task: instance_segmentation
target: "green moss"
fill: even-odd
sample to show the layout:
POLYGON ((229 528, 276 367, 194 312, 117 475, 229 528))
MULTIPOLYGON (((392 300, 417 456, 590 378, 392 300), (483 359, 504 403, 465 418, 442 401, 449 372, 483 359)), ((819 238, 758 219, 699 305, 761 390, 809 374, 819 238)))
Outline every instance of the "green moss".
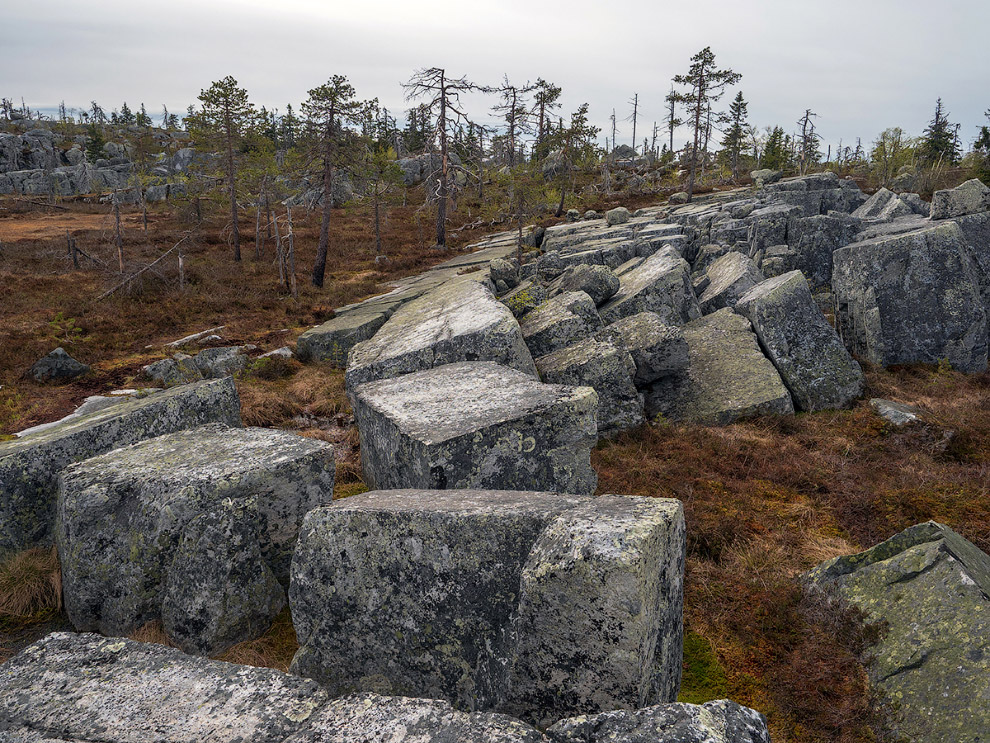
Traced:
POLYGON ((335 487, 334 498, 336 500, 367 492, 370 490, 363 482, 353 483, 339 484, 335 487))
POLYGON ((680 692, 678 696, 678 702, 699 704, 718 699, 728 698, 729 694, 727 677, 709 641, 700 635, 692 632, 686 632, 684 639, 683 664, 683 672, 680 692))

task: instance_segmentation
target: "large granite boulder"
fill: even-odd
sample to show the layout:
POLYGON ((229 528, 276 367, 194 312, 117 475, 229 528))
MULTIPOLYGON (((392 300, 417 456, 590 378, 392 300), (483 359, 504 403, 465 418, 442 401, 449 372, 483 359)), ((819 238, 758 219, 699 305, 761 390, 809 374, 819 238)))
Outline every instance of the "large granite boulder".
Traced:
POLYGON ((531 279, 525 279, 508 293, 502 296, 500 300, 510 311, 515 318, 521 318, 534 309, 549 299, 549 292, 542 282, 531 279))
POLYGON ((853 216, 860 219, 868 219, 884 221, 889 221, 899 217, 912 215, 914 211, 909 205, 901 200, 896 194, 885 188, 881 188, 864 203, 853 212, 853 216))
POLYGON ((610 342, 629 352, 635 366, 634 382, 638 387, 648 385, 663 377, 682 372, 689 366, 688 347, 680 328, 668 325, 655 313, 644 312, 624 318, 605 327, 596 337, 610 342))
POLYGON ((624 207, 616 207, 616 208, 606 211, 605 216, 606 222, 609 226, 613 226, 623 224, 629 222, 631 215, 628 209, 624 207))
POLYGON ((784 271, 777 271, 778 275, 794 269, 801 270, 813 290, 830 287, 833 268, 833 254, 835 250, 853 242, 862 224, 861 220, 845 214, 832 213, 828 215, 813 216, 796 219, 790 224, 788 234, 788 246, 793 253, 793 257, 784 271))
POLYGON ((683 703, 660 705, 631 711, 621 710, 563 720, 550 727, 546 734, 555 743, 771 743, 766 720, 761 713, 728 700, 718 700, 699 705, 683 703))
POLYGON ((590 450, 597 442, 597 396, 591 388, 542 384, 528 374, 489 362, 464 362, 358 386, 350 394, 360 434, 362 466, 367 485, 379 489, 413 487, 438 489, 483 488, 592 493, 598 479, 590 464, 590 450))
POLYGON ((681 325, 702 315, 692 288, 689 265, 673 247, 665 247, 635 267, 620 275, 620 287, 617 293, 599 309, 605 324, 610 324, 625 317, 647 311, 657 314, 668 324, 681 325))
POLYGON ((152 741, 175 743, 387 743, 400 734, 403 740, 424 743, 471 741, 479 743, 546 743, 545 737, 523 722, 498 714, 459 712, 443 701, 389 697, 367 694, 332 700, 314 681, 264 668, 237 665, 190 656, 164 646, 87 634, 55 633, 30 646, 0 667, 0 737, 11 743, 137 743, 152 741))
POLYGON ((162 619, 167 634, 186 652, 211 655, 264 632, 285 603, 280 581, 287 584, 289 563, 302 517, 311 509, 331 502, 335 466, 331 444, 276 430, 208 425, 197 429, 158 437, 72 465, 61 474, 56 528, 66 612, 76 629, 125 636, 148 621, 162 619))
POLYGON ((179 387, 146 397, 135 398, 88 415, 73 418, 62 424, 0 444, 0 551, 25 549, 52 542, 59 472, 71 463, 150 438, 216 421, 236 427, 241 424, 239 399, 234 381, 229 378, 179 387))
POLYGON ((772 204, 753 211, 748 218, 750 225, 748 240, 750 247, 750 255, 755 256, 758 252, 775 245, 787 244, 789 240, 789 230, 793 221, 804 216, 800 207, 793 206, 786 204, 772 204))
POLYGON ((602 327, 602 322, 592 298, 582 291, 574 291, 555 296, 526 315, 520 323, 523 338, 533 357, 539 357, 555 352, 592 335, 602 327))
POLYGON ((548 493, 473 491, 382 491, 353 496, 307 515, 293 562, 290 601, 300 648, 292 663, 293 672, 319 680, 332 694, 355 689, 448 699, 459 708, 500 710, 544 726, 570 715, 672 701, 676 697, 681 672, 684 523, 680 503, 672 500, 616 496, 584 497, 548 493))
POLYGON ((855 360, 849 355, 837 333, 828 323, 813 299, 807 282, 799 270, 761 282, 744 294, 735 305, 735 310, 750 320, 764 352, 777 369, 792 396, 796 408, 805 412, 844 407, 861 394, 865 383, 863 372, 855 360))
POLYGON ((953 189, 936 191, 932 199, 930 215, 932 220, 940 220, 988 211, 990 211, 990 188, 978 179, 971 179, 953 189))
POLYGON ((824 562, 804 577, 811 590, 825 591, 863 612, 865 621, 882 623, 886 629, 877 644, 868 651, 867 664, 870 684, 894 710, 895 733, 910 741, 982 741, 990 727, 990 706, 984 702, 990 695, 990 556, 947 527, 932 521, 914 526, 865 552, 824 562))
POLYGON ((594 387, 598 397, 597 425, 600 434, 610 435, 636 427, 643 423, 643 402, 633 382, 637 367, 630 353, 614 343, 597 339, 589 338, 573 345, 538 358, 536 362, 541 378, 546 382, 555 384, 594 387))
POLYGON ((649 419, 661 415, 669 419, 724 425, 746 416, 776 414, 792 414, 794 410, 790 394, 773 365, 762 353, 749 320, 726 308, 685 325, 682 329, 689 351, 689 367, 685 374, 662 379, 654 384, 646 394, 646 412, 649 419))
POLYGON ((744 293, 765 278, 755 263, 747 256, 738 252, 729 252, 714 261, 707 269, 708 285, 699 298, 699 303, 703 314, 709 314, 719 309, 727 307, 731 308, 744 293))
POLYGON ((536 376, 532 357, 526 347, 519 326, 510 310, 495 298, 487 288, 473 281, 462 280, 449 282, 400 308, 371 339, 355 345, 349 355, 346 376, 347 388, 352 389, 361 384, 461 361, 493 361, 536 376))
POLYGON ((589 295, 596 306, 600 306, 616 294, 619 289, 620 281, 612 269, 603 265, 580 264, 567 268, 553 283, 550 288, 551 293, 562 293, 580 291, 589 295))
POLYGON ((175 353, 172 357, 160 360, 142 367, 142 371, 147 378, 165 387, 172 387, 199 381, 204 378, 202 372, 195 362, 194 357, 181 353, 175 353))
POLYGON ((945 358, 957 369, 968 373, 987 369, 987 315, 982 303, 979 277, 959 226, 950 221, 911 232, 862 241, 837 250, 834 255, 833 287, 840 330, 847 347, 857 356, 883 366, 901 363, 936 363, 945 358))
POLYGON ((59 347, 34 363, 28 372, 37 382, 54 382, 59 383, 69 381, 90 371, 90 367, 71 357, 63 348, 59 347))

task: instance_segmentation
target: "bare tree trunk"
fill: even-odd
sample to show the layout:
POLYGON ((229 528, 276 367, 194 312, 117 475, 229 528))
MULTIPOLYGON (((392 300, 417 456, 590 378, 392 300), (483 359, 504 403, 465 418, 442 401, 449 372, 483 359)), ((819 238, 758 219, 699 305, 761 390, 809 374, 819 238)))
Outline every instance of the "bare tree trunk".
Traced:
POLYGON ((277 261, 279 272, 279 280, 280 284, 284 289, 288 289, 288 283, 286 273, 285 258, 284 249, 278 225, 278 218, 277 214, 273 220, 276 243, 277 261))
POLYGON ((698 82, 698 96, 695 108, 695 122, 692 154, 687 193, 689 204, 693 199, 693 195, 696 175, 699 140, 701 129, 701 117, 704 98, 704 86, 702 81, 698 82))
POLYGON ((446 93, 443 73, 441 74, 440 85, 440 112, 438 122, 441 152, 441 165, 440 180, 438 188, 438 200, 436 222, 436 245, 439 250, 446 250, 446 216, 448 192, 448 148, 446 126, 446 93))
POLYGON ((376 251, 376 257, 382 255, 382 243, 381 236, 379 195, 377 189, 374 191, 374 221, 375 229, 376 251))
POLYGON ((291 207, 287 207, 287 219, 288 227, 287 234, 289 246, 288 251, 289 267, 290 285, 292 296, 298 299, 298 290, 296 278, 294 244, 294 236, 292 224, 291 207))
POLYGON ((259 198, 256 208, 256 217, 255 240, 255 260, 260 260, 261 256, 260 239, 261 209, 261 203, 259 198))
POLYGON ((266 241, 270 241, 272 237, 271 228, 272 230, 272 214, 270 206, 269 194, 267 188, 267 178, 263 182, 266 219, 266 241))
POLYGON ((115 223, 115 239, 118 255, 119 271, 122 275, 124 272, 124 266, 122 240, 121 221, 119 203, 119 193, 115 191, 113 195, 113 204, 115 223))
POLYGON ((77 250, 75 240, 70 236, 68 231, 66 231, 67 247, 68 251, 73 263, 74 269, 78 269, 80 268, 77 250))
POLYGON ((324 283, 329 241, 329 232, 331 213, 333 177, 332 157, 333 113, 331 113, 331 122, 325 135, 327 138, 323 155, 323 201, 320 233, 317 254, 314 265, 312 277, 312 284, 316 287, 322 287, 324 283))
POLYGON ((180 292, 184 291, 185 286, 184 263, 184 258, 181 247, 178 247, 177 254, 178 252, 178 265, 179 287, 180 292))
POLYGON ((240 236, 238 224, 238 214, 236 197, 235 168, 233 150, 233 134, 229 111, 225 119, 227 152, 227 173, 232 229, 232 233, 235 261, 241 261, 240 242, 240 236))

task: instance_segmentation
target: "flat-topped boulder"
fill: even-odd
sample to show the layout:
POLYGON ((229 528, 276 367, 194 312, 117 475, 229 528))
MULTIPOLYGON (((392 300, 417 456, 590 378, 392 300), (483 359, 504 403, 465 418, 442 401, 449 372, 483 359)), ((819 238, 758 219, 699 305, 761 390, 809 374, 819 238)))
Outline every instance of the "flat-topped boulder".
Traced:
POLYGON ((774 414, 792 414, 794 410, 792 399, 777 370, 762 352, 749 320, 725 308, 686 325, 681 329, 688 344, 689 364, 687 372, 681 375, 662 379, 651 387, 646 396, 646 412, 650 419, 660 414, 670 419, 720 425, 725 425, 743 417, 774 414))
POLYGON ((549 288, 552 294, 580 291, 589 295, 597 307, 602 305, 618 291, 620 284, 619 280, 612 269, 604 265, 581 264, 568 267, 554 282, 549 288))
POLYGON ((849 355, 837 333, 828 323, 814 301, 807 282, 800 271, 792 272, 761 282, 744 294, 735 305, 735 311, 749 319, 764 352, 777 369, 792 396, 796 408, 805 412, 844 407, 861 394, 865 383, 863 372, 855 360, 849 355))
POLYGON ((941 190, 935 192, 932 199, 930 215, 932 220, 939 220, 983 212, 990 211, 990 188, 980 180, 975 178, 969 180, 953 189, 941 190))
POLYGON ((831 592, 864 614, 864 621, 882 623, 886 631, 871 651, 866 665, 870 684, 884 702, 894 705, 894 733, 910 741, 981 741, 990 727, 990 706, 978 701, 990 697, 990 557, 950 528, 932 521, 912 527, 862 553, 831 559, 806 574, 805 579, 811 589, 831 592))
POLYGON ((586 385, 594 388, 598 397, 597 425, 600 434, 610 435, 636 427, 643 422, 643 402, 633 382, 636 371, 635 363, 629 352, 615 343, 595 338, 590 338, 536 359, 537 368, 543 380, 550 383, 578 386, 586 385))
POLYGON ((239 399, 233 379, 228 378, 178 387, 146 397, 135 398, 88 415, 73 418, 59 425, 0 444, 0 551, 15 551, 52 543, 59 472, 71 463, 149 438, 214 422, 237 426, 241 424, 239 399))
POLYGON ((339 314, 327 322, 303 332, 297 340, 296 352, 302 361, 324 361, 341 368, 346 367, 348 354, 353 346, 372 337, 385 324, 395 309, 389 305, 372 305, 366 308, 356 309, 339 314))
POLYGON ((889 221, 898 217, 909 216, 915 212, 908 204, 902 201, 897 195, 885 188, 881 188, 852 213, 855 218, 889 221))
POLYGON ((736 301, 748 290, 765 278, 753 261, 746 255, 733 251, 716 259, 706 270, 708 285, 698 300, 703 314, 709 314, 719 309, 733 307, 736 301))
POLYGON ((611 342, 629 352, 635 366, 634 383, 639 387, 648 385, 663 377, 683 372, 689 365, 688 347, 681 330, 677 327, 666 324, 657 314, 644 312, 621 319, 599 331, 597 337, 611 342))
POLYGON ((858 242, 834 252, 833 288, 836 305, 836 318, 846 345, 855 355, 881 366, 904 363, 937 363, 944 358, 961 372, 977 372, 987 369, 987 315, 981 297, 979 276, 960 227, 952 222, 945 222, 911 232, 858 242))
POLYGON ((598 479, 590 464, 590 450, 597 442, 597 396, 592 388, 544 384, 525 373, 489 362, 464 362, 358 386, 350 392, 360 434, 362 464, 366 483, 373 488, 487 488, 592 493, 598 479))
POLYGON ((485 743, 546 743, 546 739, 532 727, 500 714, 459 712, 443 701, 360 695, 333 700, 314 681, 265 668, 243 666, 190 656, 163 646, 89 634, 54 633, 27 648, 0 667, 0 735, 13 743, 134 743, 153 740, 165 743, 341 743, 390 740, 400 730, 417 743, 444 743, 451 740, 485 743))
MULTIPOLYGON (((830 287, 833 265, 833 254, 835 250, 853 242, 862 226, 862 221, 849 215, 832 213, 828 215, 813 216, 796 219, 788 226, 788 245, 794 256, 785 269, 776 273, 785 273, 790 270, 801 270, 813 290, 830 287)), ((769 254, 770 247, 765 254, 769 254)))
POLYGON ((543 726, 570 715, 674 701, 681 674, 684 526, 681 504, 674 500, 616 496, 584 497, 551 493, 472 491, 401 491, 361 493, 310 513, 305 521, 293 562, 290 602, 300 647, 292 663, 293 672, 316 679, 333 694, 346 689, 375 689, 406 695, 444 698, 461 708, 500 710, 543 726))
POLYGON ((614 296, 600 308, 600 313, 606 325, 626 317, 646 311, 653 312, 669 324, 681 325, 702 315, 691 284, 690 267, 675 249, 667 246, 635 267, 620 274, 620 288, 614 296))
POLYGON ((448 282, 402 307, 368 340, 354 346, 349 356, 346 377, 348 390, 367 382, 401 375, 459 361, 493 361, 536 376, 532 358, 526 347, 519 326, 510 310, 495 298, 491 291, 474 281, 463 280, 448 282))
POLYGON ((215 654, 238 642, 261 635, 285 604, 284 590, 296 536, 305 512, 331 501, 334 481, 333 445, 283 431, 210 425, 151 439, 71 465, 61 473, 56 528, 66 614, 78 630, 125 636, 148 621, 162 620, 167 635, 188 653, 215 654))
POLYGON ((582 291, 574 291, 557 295, 527 314, 520 324, 523 338, 533 357, 543 356, 557 351, 592 335, 603 326, 592 298, 582 291))
POLYGON ((554 743, 770 743, 770 736, 765 717, 757 711, 728 700, 716 700, 699 705, 684 703, 660 705, 631 711, 619 710, 564 720, 550 727, 546 733, 554 743))

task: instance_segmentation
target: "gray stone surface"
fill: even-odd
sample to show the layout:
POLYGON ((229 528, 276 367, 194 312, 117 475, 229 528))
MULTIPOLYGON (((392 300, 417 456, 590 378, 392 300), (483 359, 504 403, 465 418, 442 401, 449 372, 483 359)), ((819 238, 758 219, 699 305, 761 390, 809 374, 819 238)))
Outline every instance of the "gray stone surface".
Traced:
POLYGON ((549 383, 578 386, 589 386, 594 388, 598 396, 597 424, 599 433, 607 436, 636 427, 643 423, 643 402, 632 380, 636 372, 635 362, 629 352, 612 342, 590 338, 536 359, 537 368, 543 380, 549 383))
POLYGON ((630 219, 631 215, 628 209, 624 207, 619 207, 606 211, 605 218, 608 225, 612 226, 627 223, 630 219))
POLYGON ((582 291, 574 291, 555 296, 526 315, 520 323, 523 339, 534 358, 546 355, 564 348, 592 335, 603 326, 592 298, 582 291))
POLYGON ((277 581, 287 582, 289 564, 301 520, 310 509, 331 502, 335 470, 332 445, 279 430, 209 426, 155 438, 72 465, 60 477, 56 530, 66 612, 76 629, 125 636, 148 621, 162 619, 167 634, 187 653, 215 654, 240 641, 261 635, 285 601, 277 581))
POLYGON ((764 352, 777 369, 789 391, 798 410, 811 411, 845 407, 861 394, 865 383, 864 375, 857 362, 849 355, 837 333, 828 323, 813 299, 807 282, 799 270, 761 282, 744 294, 735 305, 735 311, 749 319, 764 352))
POLYGON ((597 396, 593 389, 546 385, 525 373, 489 362, 465 362, 362 385, 350 392, 360 434, 362 464, 367 485, 378 489, 413 487, 440 489, 487 488, 592 493, 598 479, 590 464, 590 450, 597 442, 597 396))
POLYGON ((516 287, 499 299, 508 308, 517 319, 521 318, 544 302, 549 298, 549 292, 542 282, 532 278, 523 281, 516 287))
POLYGON ((57 479, 59 472, 71 463, 146 439, 212 422, 240 426, 240 404, 234 381, 230 378, 180 387, 150 396, 136 399, 77 418, 55 427, 8 442, 0 442, 0 550, 20 550, 51 543, 57 495, 57 479))
POLYGON ((702 315, 692 288, 689 265, 674 248, 666 247, 648 258, 638 266, 621 274, 619 291, 599 309, 605 325, 626 317, 646 311, 657 313, 668 324, 681 325, 702 315))
POLYGON ((871 398, 869 404, 876 413, 895 426, 900 427, 923 420, 924 418, 922 411, 916 407, 880 398, 871 398))
POLYGON ((635 365, 634 383, 639 387, 648 385, 663 377, 682 372, 689 366, 688 347, 681 330, 677 327, 668 325, 657 314, 644 312, 620 320, 606 327, 598 333, 598 337, 609 341, 629 352, 635 365))
POLYGON ((533 360, 523 340, 519 326, 510 310, 496 299, 488 289, 473 281, 451 281, 400 308, 370 340, 357 344, 349 355, 346 376, 347 388, 351 389, 366 382, 383 379, 461 361, 493 361, 536 376, 533 360))
POLYGON ((54 350, 33 364, 28 373, 38 382, 67 382, 90 371, 90 367, 71 357, 63 348, 59 347, 54 350))
POLYGON ((208 348, 201 351, 192 359, 204 378, 211 379, 231 376, 244 370, 248 362, 248 358, 242 347, 237 346, 208 348))
POLYGON ((908 216, 914 213, 909 205, 901 201, 897 195, 885 188, 881 188, 852 213, 854 217, 862 219, 871 219, 885 221, 889 221, 897 217, 908 216))
POLYGON ((788 227, 788 245, 794 256, 783 271, 779 271, 778 275, 794 269, 801 270, 814 290, 830 286, 833 268, 833 254, 835 250, 851 243, 855 238, 862 225, 861 220, 845 214, 832 213, 828 215, 813 216, 796 219, 788 227))
POLYGON ((726 308, 688 324, 681 329, 688 344, 690 365, 685 375, 662 379, 651 387, 646 396, 646 413, 650 419, 660 414, 670 419, 720 425, 725 425, 745 416, 794 413, 790 395, 774 366, 762 353, 749 320, 726 308))
POLYGON ((356 344, 369 339, 382 327, 391 315, 387 308, 370 307, 366 310, 354 310, 338 315, 324 323, 302 333, 297 340, 296 351, 301 361, 325 361, 336 367, 342 368, 346 367, 348 354, 356 344))
POLYGON ((932 198, 930 214, 932 220, 939 220, 982 212, 990 211, 990 188, 979 180, 974 178, 953 189, 936 191, 932 198))
POLYGON ((444 698, 461 708, 502 710, 544 726, 568 715, 670 701, 676 697, 681 671, 684 526, 680 503, 671 500, 614 496, 591 498, 548 493, 473 491, 387 491, 353 496, 307 515, 293 562, 290 601, 300 646, 292 671, 320 680, 332 694, 356 688, 444 698))
POLYGON ((609 267, 602 265, 579 264, 575 266, 568 267, 553 283, 550 288, 550 293, 580 291, 589 295, 598 307, 616 294, 620 285, 619 277, 609 267))
POLYGON ((717 259, 705 270, 710 283, 699 298, 699 304, 703 314, 709 314, 717 310, 727 307, 731 308, 745 292, 765 278, 755 263, 747 256, 738 252, 730 252, 717 259))
POLYGON ((166 387, 172 387, 199 381, 204 378, 202 373, 191 356, 181 353, 175 353, 172 358, 163 359, 143 367, 142 371, 146 377, 166 387))
POLYGON ((751 171, 750 175, 756 188, 761 188, 765 185, 776 183, 782 176, 782 172, 777 170, 765 169, 751 171))
POLYGON ((765 717, 761 713, 728 700, 718 700, 699 705, 680 703, 654 706, 630 711, 612 711, 563 720, 548 729, 547 734, 554 743, 770 743, 770 736, 765 717))
POLYGON ((916 525, 865 552, 824 562, 804 577, 811 589, 828 590, 864 613, 864 621, 884 623, 886 630, 877 644, 868 651, 867 667, 870 683, 882 700, 894 706, 894 733, 910 741, 982 741, 990 727, 990 706, 983 703, 990 695, 990 556, 947 527, 934 521, 916 525))
POLYGON ((987 368, 987 316, 981 300, 979 277, 959 226, 950 221, 912 232, 859 242, 838 250, 834 254, 833 288, 840 330, 847 347, 859 357, 883 366, 901 363, 936 363, 945 358, 957 369, 968 372, 981 371, 987 368))

